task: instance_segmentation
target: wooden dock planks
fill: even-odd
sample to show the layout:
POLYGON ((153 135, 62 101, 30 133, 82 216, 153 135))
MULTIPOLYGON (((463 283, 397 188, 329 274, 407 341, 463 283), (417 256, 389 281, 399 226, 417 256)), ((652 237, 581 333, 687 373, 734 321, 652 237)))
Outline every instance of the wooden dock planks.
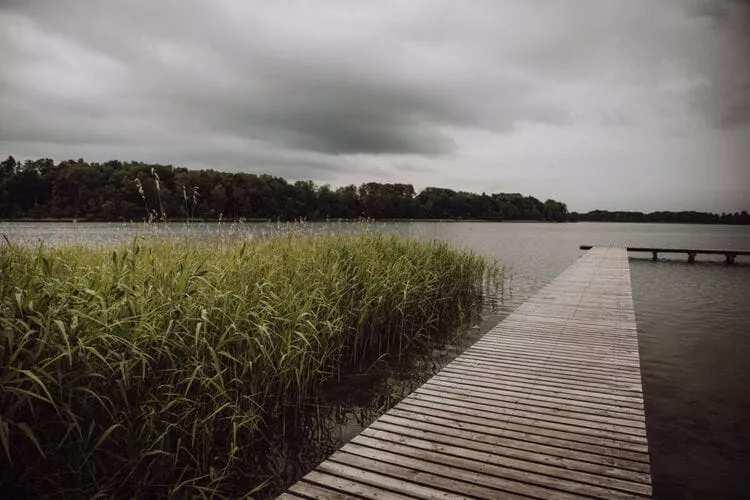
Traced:
POLYGON ((286 499, 313 498, 452 498, 650 498, 652 494, 636 329, 627 253, 623 248, 595 247, 432 378, 279 497, 286 499))
MULTIPOLYGON (((658 254, 662 253, 675 254, 686 254, 688 258, 687 263, 695 263, 697 255, 724 255, 726 264, 735 264, 737 256, 750 256, 750 251, 746 250, 729 250, 707 249, 691 249, 669 248, 643 247, 626 247, 627 252, 640 252, 651 253, 654 261, 658 259, 658 254)), ((594 247, 590 245, 580 245, 580 250, 588 250, 594 247)))

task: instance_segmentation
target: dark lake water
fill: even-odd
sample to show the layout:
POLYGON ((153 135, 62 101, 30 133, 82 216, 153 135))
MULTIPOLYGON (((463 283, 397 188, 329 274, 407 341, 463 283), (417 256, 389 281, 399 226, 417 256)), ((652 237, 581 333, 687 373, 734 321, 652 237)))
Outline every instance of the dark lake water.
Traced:
MULTIPOLYGON (((649 255, 631 257, 631 272, 637 319, 654 490, 656 498, 750 498, 750 291, 750 258, 738 257, 737 265, 725 266, 719 257, 698 256, 696 264, 687 264, 683 254, 652 262, 649 255)), ((501 320, 502 316, 560 273, 583 253, 577 248, 582 244, 731 249, 750 249, 750 227, 656 224, 577 223, 573 224, 517 223, 413 223, 373 224, 373 230, 393 232, 412 238, 448 240, 457 247, 467 248, 496 259, 510 270, 510 289, 499 308, 485 310, 484 319, 468 332, 464 345, 501 320)), ((201 237, 259 237, 286 229, 280 224, 209 224, 187 228, 182 224, 169 225, 168 230, 147 228, 140 224, 0 223, 0 231, 13 241, 44 241, 48 244, 107 244, 130 240, 137 233, 177 236, 188 233, 201 237)), ((387 377, 375 387, 364 376, 362 386, 341 399, 348 400, 350 405, 333 409, 335 425, 316 432, 314 437, 322 442, 300 467, 317 462, 318 456, 347 440, 458 352, 462 343, 455 341, 448 346, 435 349, 428 366, 418 365, 411 374, 387 377)), ((357 230, 352 224, 311 224, 306 231, 340 231, 357 230)), ((302 472, 296 469, 289 472, 290 479, 302 472)))

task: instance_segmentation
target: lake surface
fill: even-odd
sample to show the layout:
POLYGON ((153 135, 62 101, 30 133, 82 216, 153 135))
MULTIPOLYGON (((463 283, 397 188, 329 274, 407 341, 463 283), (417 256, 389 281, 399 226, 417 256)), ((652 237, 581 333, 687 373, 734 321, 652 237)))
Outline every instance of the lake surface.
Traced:
MULTIPOLYGON (((636 311, 654 491, 656 498, 747 498, 750 490, 750 378, 750 258, 739 256, 735 267, 722 264, 723 257, 698 256, 696 264, 687 264, 684 254, 652 262, 649 254, 631 259, 631 273, 636 311)), ((511 272, 511 294, 506 294, 500 308, 485 311, 484 319, 473 332, 475 337, 488 329, 505 314, 559 274, 583 253, 577 248, 582 244, 731 249, 750 249, 750 226, 602 223, 551 224, 541 223, 464 223, 406 222, 371 225, 372 230, 392 232, 411 238, 444 240, 501 261, 511 272)), ((130 241, 137 233, 169 238, 189 234, 203 238, 257 238, 289 229, 284 224, 207 224, 192 226, 173 224, 156 229, 139 224, 59 223, 0 223, 0 232, 14 242, 37 242, 42 239, 46 244, 108 244, 130 241)), ((349 417, 341 418, 333 440, 339 445, 421 381, 418 377, 374 397, 377 407, 349 413, 349 417)), ((306 231, 356 231, 360 226, 345 223, 307 224, 306 231)), ((456 354, 446 353, 446 361, 456 354)))

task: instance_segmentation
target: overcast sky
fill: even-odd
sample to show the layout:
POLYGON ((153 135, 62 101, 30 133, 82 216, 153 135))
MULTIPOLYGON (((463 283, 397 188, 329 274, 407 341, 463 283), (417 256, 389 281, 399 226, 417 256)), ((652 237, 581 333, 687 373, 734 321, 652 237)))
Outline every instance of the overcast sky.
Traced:
POLYGON ((573 210, 607 209, 736 211, 750 207, 750 6, 737 0, 405 1, 144 1, 0 0, 0 153, 1 157, 106 160, 136 160, 229 171, 259 172, 338 185, 368 181, 413 183, 417 189, 433 185, 477 192, 516 192, 564 201, 573 210))

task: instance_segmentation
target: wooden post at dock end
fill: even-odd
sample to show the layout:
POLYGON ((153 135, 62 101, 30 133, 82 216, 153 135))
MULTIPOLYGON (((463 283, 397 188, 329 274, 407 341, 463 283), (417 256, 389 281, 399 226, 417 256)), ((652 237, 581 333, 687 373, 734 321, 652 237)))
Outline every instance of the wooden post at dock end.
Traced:
POLYGON ((737 254, 732 252, 728 252, 724 255, 726 255, 726 263, 727 265, 731 265, 735 263, 736 255, 737 254))
POLYGON ((694 263, 695 261, 696 256, 696 252, 692 251, 693 252, 689 251, 688 254, 688 263, 694 263))
POLYGON ((652 251, 652 260, 655 261, 658 259, 658 252, 656 251, 652 251))

